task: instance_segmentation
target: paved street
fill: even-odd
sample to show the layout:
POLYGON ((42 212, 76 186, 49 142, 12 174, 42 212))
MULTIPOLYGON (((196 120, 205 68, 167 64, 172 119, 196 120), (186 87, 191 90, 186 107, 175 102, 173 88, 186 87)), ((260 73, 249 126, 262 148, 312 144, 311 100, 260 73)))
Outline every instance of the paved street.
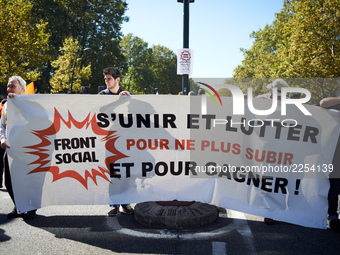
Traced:
POLYGON ((52 206, 39 209, 37 218, 30 220, 24 220, 23 218, 7 219, 6 214, 12 210, 12 203, 5 189, 0 190, 0 250, 2 254, 73 254, 160 254, 250 254, 338 254, 340 233, 335 233, 328 229, 324 230, 307 228, 276 221, 271 227, 263 223, 263 218, 228 210, 224 213, 220 212, 220 217, 215 223, 201 228, 168 230, 164 229, 151 229, 140 225, 135 221, 133 216, 120 214, 116 217, 106 217, 109 206, 52 206))

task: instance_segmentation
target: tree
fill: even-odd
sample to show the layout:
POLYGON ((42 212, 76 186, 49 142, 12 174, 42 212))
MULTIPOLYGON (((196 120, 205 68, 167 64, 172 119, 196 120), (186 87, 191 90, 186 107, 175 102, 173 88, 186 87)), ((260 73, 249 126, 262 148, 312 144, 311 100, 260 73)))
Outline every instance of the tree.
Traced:
POLYGON ((128 34, 122 38, 120 45, 122 54, 123 54, 126 60, 128 70, 124 74, 124 78, 122 84, 126 90, 132 91, 134 94, 147 93, 151 93, 153 88, 154 78, 153 73, 151 68, 152 64, 152 49, 149 48, 147 43, 140 38, 132 34, 128 34))
POLYGON ((152 69, 154 73, 154 89, 158 88, 157 89, 160 94, 166 94, 170 93, 173 94, 177 94, 182 88, 182 83, 181 85, 182 77, 177 74, 177 55, 173 51, 163 46, 157 45, 152 47, 152 69))
POLYGON ((36 81, 39 77, 40 74, 38 70, 49 58, 47 54, 49 35, 46 31, 47 22, 40 21, 33 25, 31 23, 31 14, 32 4, 27 0, 2 0, 0 3, 0 36, 1 40, 0 47, 0 82, 7 82, 8 78, 13 75, 19 75, 27 80, 36 81))
POLYGON ((88 80, 91 74, 91 65, 88 65, 82 68, 82 58, 79 54, 77 58, 77 52, 82 52, 79 49, 79 43, 76 39, 75 42, 71 36, 65 40, 62 50, 62 55, 59 56, 59 58, 51 63, 52 67, 56 68, 55 72, 50 81, 51 87, 52 87, 51 92, 54 93, 70 93, 71 82, 72 80, 72 91, 80 93, 82 86, 82 82, 88 80), (75 63, 76 65, 74 70, 73 81, 72 78, 73 70, 75 63))
POLYGON ((147 43, 140 38, 132 34, 128 34, 122 38, 120 45, 123 54, 126 59, 126 61, 128 68, 124 75, 125 78, 122 83, 125 89, 129 90, 136 94, 142 93, 151 94, 158 92, 162 94, 169 94, 167 93, 177 94, 181 89, 181 77, 177 75, 177 59, 176 54, 166 47, 158 45, 149 48, 147 43))
MULTIPOLYGON (((84 66, 91 62, 91 78, 82 85, 91 86, 91 93, 98 93, 98 85, 105 84, 98 82, 103 80, 102 71, 105 67, 112 66, 116 66, 125 69, 125 59, 120 51, 119 44, 122 34, 120 30, 122 23, 129 20, 124 14, 127 8, 127 4, 125 0, 80 0, 76 1, 70 0, 60 0, 56 1, 44 0, 31 0, 33 4, 34 22, 38 22, 41 19, 48 22, 47 30, 52 34, 49 43, 51 48, 49 52, 52 60, 58 58, 58 51, 66 38, 72 37, 80 42, 81 48, 91 47, 91 54, 87 54, 80 60, 84 66)), ((45 90, 49 89, 44 85, 49 83, 50 77, 54 73, 54 69, 48 61, 40 71, 43 75, 42 80, 39 81, 38 85, 45 90)))
POLYGON ((220 88, 222 89, 218 90, 218 93, 220 97, 232 97, 232 94, 229 89, 225 88, 220 88))
MULTIPOLYGON (((251 49, 247 50, 241 49, 244 55, 244 59, 240 65, 234 70, 234 77, 241 78, 263 78, 268 77, 275 78, 279 77, 284 78, 331 78, 340 77, 340 29, 339 25, 340 19, 340 0, 334 0, 305 1, 295 0, 285 0, 284 5, 280 13, 276 14, 276 18, 272 25, 268 25, 263 29, 252 33, 251 37, 255 39, 251 49)), ((319 79, 315 80, 299 80, 299 85, 294 82, 299 88, 303 86, 312 93, 312 101, 316 102, 323 97, 335 95, 337 88, 337 82, 326 80, 319 79)), ((258 87, 257 91, 262 91, 258 87)))
POLYGON ((254 39, 253 45, 250 50, 248 50, 241 48, 244 56, 244 60, 242 61, 242 65, 237 66, 234 72, 234 77, 241 78, 253 78, 272 77, 275 73, 275 68, 277 48, 277 43, 274 39, 273 33, 275 29, 273 25, 272 26, 266 25, 264 29, 253 33, 249 36, 254 39))

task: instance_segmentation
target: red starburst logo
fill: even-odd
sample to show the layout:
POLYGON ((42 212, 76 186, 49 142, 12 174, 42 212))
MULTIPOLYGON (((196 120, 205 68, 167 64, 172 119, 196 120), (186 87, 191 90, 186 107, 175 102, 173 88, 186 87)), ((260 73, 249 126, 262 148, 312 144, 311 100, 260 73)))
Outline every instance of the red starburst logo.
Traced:
POLYGON ((103 129, 98 126, 95 113, 91 120, 90 112, 82 122, 76 121, 68 110, 68 121, 64 120, 58 111, 54 108, 54 120, 51 126, 43 130, 35 130, 31 132, 42 140, 38 144, 24 147, 35 151, 25 152, 39 157, 28 165, 39 165, 27 174, 32 174, 44 172, 50 172, 53 176, 53 182, 65 178, 72 178, 78 181, 88 190, 88 180, 92 180, 97 185, 97 178, 100 177, 109 182, 111 182, 108 177, 110 173, 108 169, 110 169, 110 165, 120 159, 128 157, 116 149, 115 143, 118 138, 115 131, 108 131, 103 129), (79 139, 79 135, 84 133, 91 134, 91 148, 92 152, 90 153, 88 147, 79 152, 72 152, 72 147, 76 144, 79 149, 79 143, 75 142, 79 139), (90 158, 95 156, 95 149, 104 145, 105 149, 105 158, 104 162, 106 167, 99 166, 101 160, 90 158), (67 155, 72 162, 66 162, 70 164, 60 163, 63 157, 59 156, 59 162, 53 162, 51 155, 67 155), (57 138, 58 132, 62 129, 66 129, 63 134, 67 133, 67 139, 65 136, 57 138), (56 149, 60 150, 60 154, 55 153, 56 149))
POLYGON ((180 56, 181 60, 185 61, 187 62, 191 60, 191 55, 189 51, 187 50, 183 50, 180 56))

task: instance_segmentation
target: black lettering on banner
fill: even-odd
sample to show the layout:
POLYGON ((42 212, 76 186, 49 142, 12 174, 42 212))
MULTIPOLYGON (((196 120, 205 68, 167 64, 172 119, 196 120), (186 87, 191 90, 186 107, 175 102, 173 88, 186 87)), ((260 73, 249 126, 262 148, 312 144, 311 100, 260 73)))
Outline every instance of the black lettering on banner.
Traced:
POLYGON ((168 170, 168 164, 167 166, 166 162, 157 162, 155 166, 155 171, 156 175, 161 176, 163 176, 167 174, 168 170))
POLYGON ((230 167, 228 164, 224 164, 222 167, 223 171, 220 171, 218 177, 221 177, 226 176, 227 179, 231 180, 231 176, 230 167))
POLYGON ((129 128, 132 127, 133 121, 132 114, 127 114, 127 123, 125 123, 123 114, 119 114, 119 122, 121 126, 121 127, 125 128, 129 128))
POLYGON ((216 175, 217 174, 216 167, 216 163, 214 162, 209 162, 205 165, 206 169, 206 174, 210 176, 216 175))
POLYGON ((117 163, 110 163, 110 177, 113 178, 120 178, 122 177, 120 173, 120 164, 124 169, 125 167, 125 177, 127 178, 131 177, 131 169, 134 165, 134 163, 121 163, 123 164, 117 163))
POLYGON ((202 115, 202 119, 206 119, 206 127, 204 127, 208 130, 211 129, 211 124, 214 119, 216 119, 216 115, 202 115))
MULTIPOLYGON (((246 134, 247 135, 251 135, 253 133, 254 129, 254 127, 250 125, 248 125, 248 131, 245 127, 245 125, 241 125, 241 129, 242 133, 246 134)), ((243 117, 242 119, 241 117, 241 121, 243 124, 246 120, 247 119, 243 117)), ((254 121, 250 121, 251 123, 249 124, 254 123, 254 121)))
POLYGON ((137 128, 141 128, 143 123, 144 127, 148 128, 152 127, 151 126, 150 114, 145 114, 145 116, 141 115, 142 114, 137 114, 136 117, 137 124, 137 128))
POLYGON ((98 119, 97 123, 99 127, 103 128, 108 127, 110 123, 109 124, 108 115, 104 113, 98 113, 97 116, 97 121, 98 119))
POLYGON ((116 114, 112 113, 111 116, 111 121, 114 122, 116 118, 116 114))
POLYGON ((260 177, 259 175, 255 175, 251 172, 248 173, 247 185, 251 185, 251 182, 253 182, 254 186, 258 188, 260 184, 260 177))
POLYGON ((123 163, 122 166, 125 167, 126 171, 126 178, 132 177, 131 176, 131 167, 135 166, 134 165, 134 163, 123 163))
POLYGON ((170 174, 174 176, 178 176, 184 173, 186 175, 190 175, 190 173, 193 175, 197 175, 196 168, 197 165, 196 162, 190 161, 181 162, 183 161, 174 162, 176 161, 165 162, 161 161, 162 162, 158 162, 154 165, 150 162, 142 162, 142 177, 147 177, 148 173, 151 173, 154 169, 155 175, 160 176, 164 176, 168 174, 170 174))
MULTIPOLYGON (((287 194, 288 179, 280 177, 261 176, 250 171, 246 171, 246 169, 241 167, 232 167, 228 164, 224 164, 222 168, 220 168, 224 170, 218 172, 218 177, 222 178, 226 177, 229 180, 233 180, 239 183, 245 183, 250 186, 253 185, 255 187, 268 192, 287 194)), ((212 175, 207 172, 206 175, 212 175)), ((208 164, 213 165, 210 161, 208 164)), ((296 196, 298 193, 296 191, 296 196)))
POLYGON ((199 125, 193 125, 199 123, 199 119, 198 121, 199 115, 197 114, 188 114, 187 117, 187 128, 190 129, 199 129, 199 125))
POLYGON ((186 161, 185 164, 185 175, 189 175, 191 173, 193 175, 198 175, 195 169, 197 165, 197 163, 193 161, 186 161))
POLYGON ((306 126, 305 132, 303 137, 303 141, 306 142, 308 142, 309 138, 308 140, 309 137, 312 143, 317 143, 317 141, 316 137, 319 133, 319 129, 314 127, 306 126))
POLYGON ((169 124, 172 128, 177 128, 175 124, 176 116, 173 114, 164 114, 163 117, 163 126, 164 128, 168 128, 169 124))
POLYGON ((147 176, 147 172, 151 172, 153 169, 153 164, 150 162, 142 162, 142 177, 146 177, 147 176))
POLYGON ((245 176, 246 175, 242 174, 241 167, 236 167, 236 171, 233 173, 233 177, 235 181, 240 182, 244 182, 245 180, 245 176))
POLYGON ((63 163, 62 154, 56 154, 55 157, 57 161, 56 160, 56 164, 62 164, 63 163))
POLYGON ((233 127, 232 126, 232 118, 231 116, 227 116, 226 118, 227 122, 226 127, 226 131, 228 131, 237 132, 237 128, 233 127))
POLYGON ((120 164, 118 163, 110 163, 110 177, 113 178, 121 178, 121 175, 117 173, 119 173, 120 172, 120 168, 115 168, 120 166, 120 164))
POLYGON ((266 186, 272 186, 273 183, 271 182, 273 179, 273 177, 265 176, 262 177, 262 182, 261 189, 268 192, 272 192, 272 189, 266 186))
POLYGON ((288 180, 285 178, 279 178, 279 177, 275 179, 274 193, 278 193, 279 192, 279 188, 281 189, 281 193, 283 194, 287 194, 286 186, 288 185, 288 180))
POLYGON ((99 161, 96 157, 95 151, 89 152, 91 151, 87 151, 83 152, 68 153, 60 154, 55 154, 56 164, 60 164, 65 163, 63 164, 78 163, 86 163, 99 162, 99 161))
POLYGON ((87 148, 95 148, 95 143, 96 137, 81 137, 79 138, 73 138, 69 139, 69 138, 56 139, 54 140, 54 144, 55 150, 59 150, 61 146, 62 151, 63 150, 77 149, 82 148, 80 149, 87 148))
POLYGON ((102 113, 97 113, 97 123, 99 127, 108 127, 110 123, 109 124, 109 120, 113 122, 117 120, 119 124, 122 128, 130 128, 134 126, 138 128, 177 128, 175 121, 176 121, 176 114, 164 114, 160 116, 159 114, 134 114, 130 113, 126 114, 121 113, 115 114, 117 113, 111 113, 109 118, 108 114, 102 113), (163 117, 162 121, 161 122, 160 117, 163 117))

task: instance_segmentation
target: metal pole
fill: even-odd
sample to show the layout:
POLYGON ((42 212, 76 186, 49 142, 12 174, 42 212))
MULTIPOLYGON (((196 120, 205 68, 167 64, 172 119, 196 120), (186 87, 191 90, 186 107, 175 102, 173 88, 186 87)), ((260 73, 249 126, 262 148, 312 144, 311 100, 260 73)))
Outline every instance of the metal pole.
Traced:
MULTIPOLYGON (((184 8, 183 13, 183 48, 189 48, 189 0, 184 0, 183 3, 184 8)), ((184 95, 188 95, 189 83, 189 75, 187 74, 183 74, 182 81, 183 96, 184 95)))
POLYGON ((77 60, 78 54, 80 50, 80 45, 79 43, 78 49, 76 53, 76 56, 73 69, 71 79, 70 94, 72 94, 73 80, 75 69, 77 60))

